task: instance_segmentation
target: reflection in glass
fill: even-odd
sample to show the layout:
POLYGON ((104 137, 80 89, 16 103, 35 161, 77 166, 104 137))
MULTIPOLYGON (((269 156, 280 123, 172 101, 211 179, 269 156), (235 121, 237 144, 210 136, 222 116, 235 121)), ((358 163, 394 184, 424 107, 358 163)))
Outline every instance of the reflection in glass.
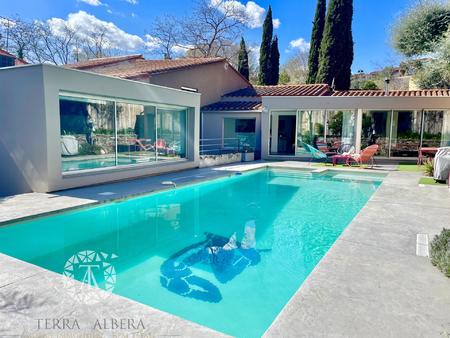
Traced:
POLYGON ((158 160, 167 160, 186 157, 186 110, 179 110, 157 109, 157 138, 155 144, 155 148, 158 160))
POLYGON ((156 162, 156 154, 155 147, 156 135, 155 122, 156 108, 152 106, 118 102, 117 105, 117 138, 118 164, 123 165, 137 163, 156 162))
POLYGON ((238 143, 241 149, 250 148, 254 150, 256 147, 256 118, 246 118, 242 119, 230 118, 224 118, 224 147, 228 146, 232 147, 238 143))
POLYGON ((424 111, 424 118, 422 147, 439 147, 450 146, 450 111, 424 111))
POLYGON ((376 144, 379 145, 377 156, 389 156, 389 143, 390 125, 391 111, 364 111, 362 117, 361 147, 362 150, 368 146, 376 144))
POLYGON ((187 110, 157 109, 156 106, 143 103, 119 102, 113 100, 81 98, 61 95, 60 100, 60 123, 62 166, 62 172, 79 170, 148 163, 156 163, 157 161, 178 159, 186 157, 187 110))
POLYGON ((327 152, 331 154, 334 153, 340 153, 344 151, 350 151, 351 149, 355 149, 356 143, 356 120, 357 112, 352 110, 348 111, 326 111, 326 138, 327 152))
POLYGON ((306 111, 299 111, 297 117, 297 150, 296 148, 297 155, 305 155, 310 156, 310 152, 305 149, 305 144, 309 145, 324 152, 328 152, 327 142, 326 144, 325 122, 326 116, 324 111, 316 110, 310 110, 306 111))
POLYGON ((61 141, 62 171, 68 171, 84 169, 92 169, 112 166, 116 165, 115 138, 114 102, 112 101, 87 99, 61 96, 60 101, 60 123, 61 141))
POLYGON ((418 150, 420 146, 420 132, 422 111, 393 111, 392 116, 391 150, 390 155, 392 157, 418 157, 418 150))

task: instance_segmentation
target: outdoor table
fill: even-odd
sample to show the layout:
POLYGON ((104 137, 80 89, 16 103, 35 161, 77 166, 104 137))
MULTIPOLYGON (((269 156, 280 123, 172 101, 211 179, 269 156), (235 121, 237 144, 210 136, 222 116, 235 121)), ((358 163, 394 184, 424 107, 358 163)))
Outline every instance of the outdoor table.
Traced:
POLYGON ((424 162, 423 161, 424 156, 429 155, 433 155, 433 156, 437 153, 438 149, 437 147, 423 147, 419 148, 419 154, 417 164, 420 165, 424 162))

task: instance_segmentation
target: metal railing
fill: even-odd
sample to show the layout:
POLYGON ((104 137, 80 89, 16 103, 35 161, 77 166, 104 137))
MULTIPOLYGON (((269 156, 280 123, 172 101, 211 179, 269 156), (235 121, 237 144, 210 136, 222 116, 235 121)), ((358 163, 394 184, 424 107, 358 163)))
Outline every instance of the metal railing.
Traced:
POLYGON ((237 153, 241 151, 241 143, 239 138, 213 138, 211 139, 200 139, 200 155, 217 155, 233 153, 237 153))

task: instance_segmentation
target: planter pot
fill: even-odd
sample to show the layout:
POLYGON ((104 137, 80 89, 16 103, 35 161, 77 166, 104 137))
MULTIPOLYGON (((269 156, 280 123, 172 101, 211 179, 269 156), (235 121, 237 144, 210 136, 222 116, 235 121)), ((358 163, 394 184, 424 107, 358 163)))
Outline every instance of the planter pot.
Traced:
POLYGON ((246 153, 242 153, 242 162, 247 162, 254 161, 254 152, 248 152, 246 153))

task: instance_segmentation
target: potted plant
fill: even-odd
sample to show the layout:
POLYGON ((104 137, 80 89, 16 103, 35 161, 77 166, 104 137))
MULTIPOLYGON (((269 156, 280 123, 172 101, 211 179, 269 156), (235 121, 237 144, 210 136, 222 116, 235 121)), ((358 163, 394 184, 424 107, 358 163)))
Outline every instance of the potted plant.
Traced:
POLYGON ((247 162, 254 161, 254 149, 248 145, 244 145, 242 151, 242 162, 247 162))

